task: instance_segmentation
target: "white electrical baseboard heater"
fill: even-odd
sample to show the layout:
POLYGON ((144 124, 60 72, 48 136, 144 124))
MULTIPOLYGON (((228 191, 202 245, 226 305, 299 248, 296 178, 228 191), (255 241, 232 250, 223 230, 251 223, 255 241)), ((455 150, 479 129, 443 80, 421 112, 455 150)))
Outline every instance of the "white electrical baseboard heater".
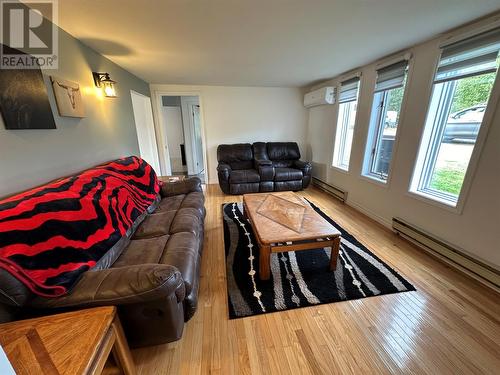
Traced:
POLYGON ((346 202, 347 196, 347 192, 339 188, 324 182, 314 177, 313 178, 313 184, 323 190, 332 195, 343 202, 346 202))
POLYGON ((500 271, 492 266, 478 260, 472 257, 461 250, 421 229, 416 227, 400 218, 393 218, 392 223, 392 229, 406 239, 423 249, 438 256, 442 259, 453 265, 466 270, 470 274, 480 281, 496 288, 500 288, 500 271))

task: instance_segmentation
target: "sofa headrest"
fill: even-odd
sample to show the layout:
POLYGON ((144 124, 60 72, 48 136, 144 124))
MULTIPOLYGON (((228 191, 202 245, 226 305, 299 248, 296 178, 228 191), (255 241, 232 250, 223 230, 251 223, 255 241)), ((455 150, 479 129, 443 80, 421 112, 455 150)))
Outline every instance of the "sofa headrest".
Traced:
POLYGON ((247 143, 242 143, 240 144, 233 144, 229 145, 225 144, 219 145, 217 149, 217 158, 219 162, 229 163, 227 164, 237 163, 243 161, 253 161, 253 154, 251 144, 247 143))
POLYGON ((258 160, 269 160, 269 157, 267 153, 267 144, 264 142, 254 142, 252 146, 253 151, 254 155, 254 158, 258 160))
POLYGON ((267 150, 268 156, 270 160, 297 160, 301 157, 298 145, 296 142, 268 142, 267 145, 267 150))

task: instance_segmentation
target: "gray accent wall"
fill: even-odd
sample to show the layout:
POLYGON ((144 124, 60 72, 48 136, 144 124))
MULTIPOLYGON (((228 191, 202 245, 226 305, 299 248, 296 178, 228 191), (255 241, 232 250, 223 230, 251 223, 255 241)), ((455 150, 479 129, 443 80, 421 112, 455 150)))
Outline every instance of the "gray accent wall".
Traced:
POLYGON ((131 100, 130 89, 149 96, 149 88, 148 83, 128 72, 90 48, 63 30, 59 28, 59 70, 43 70, 50 102, 57 127, 55 130, 6 130, 0 116, 0 197, 12 194, 115 158, 131 155, 138 155, 139 151, 131 100), (59 116, 57 110, 49 76, 53 74, 68 80, 78 82, 82 91, 82 96, 86 117, 81 119, 59 116), (106 98, 98 95, 98 90, 93 84, 92 71, 108 72, 113 80, 117 81, 117 98, 106 98))

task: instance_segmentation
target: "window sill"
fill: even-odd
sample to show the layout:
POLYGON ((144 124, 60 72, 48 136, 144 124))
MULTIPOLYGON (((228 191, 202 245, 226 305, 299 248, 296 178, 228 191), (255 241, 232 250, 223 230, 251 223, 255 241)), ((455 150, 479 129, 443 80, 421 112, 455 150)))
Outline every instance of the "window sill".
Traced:
POLYGON ((344 168, 333 165, 332 165, 329 167, 335 171, 340 172, 345 174, 349 174, 349 169, 344 169, 344 168))
POLYGON ((389 180, 383 180, 373 176, 369 175, 361 174, 360 177, 361 178, 376 185, 381 187, 388 188, 389 184, 388 185, 389 180))
POLYGON ((407 195, 413 198, 434 206, 438 207, 457 214, 462 214, 462 205, 459 199, 455 204, 449 201, 424 192, 411 190, 407 192, 407 195))

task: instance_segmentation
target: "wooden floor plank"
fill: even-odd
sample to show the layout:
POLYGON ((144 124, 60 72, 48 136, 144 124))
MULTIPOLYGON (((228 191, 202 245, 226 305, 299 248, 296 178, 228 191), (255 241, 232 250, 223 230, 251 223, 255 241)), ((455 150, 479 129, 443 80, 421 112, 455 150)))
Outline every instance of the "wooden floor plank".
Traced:
POLYGON ((195 315, 186 325, 183 338, 179 342, 132 351, 139 373, 144 375, 167 374, 356 374, 364 373, 465 374, 475 373, 496 374, 500 368, 500 299, 498 293, 424 252, 364 215, 315 188, 310 188, 300 194, 313 202, 383 260, 405 277, 416 287, 417 291, 316 306, 232 320, 228 320, 227 289, 225 275, 225 259, 221 204, 241 200, 242 196, 225 196, 216 185, 208 185, 206 189, 207 217, 205 223, 205 238, 201 271, 199 305, 195 315))

